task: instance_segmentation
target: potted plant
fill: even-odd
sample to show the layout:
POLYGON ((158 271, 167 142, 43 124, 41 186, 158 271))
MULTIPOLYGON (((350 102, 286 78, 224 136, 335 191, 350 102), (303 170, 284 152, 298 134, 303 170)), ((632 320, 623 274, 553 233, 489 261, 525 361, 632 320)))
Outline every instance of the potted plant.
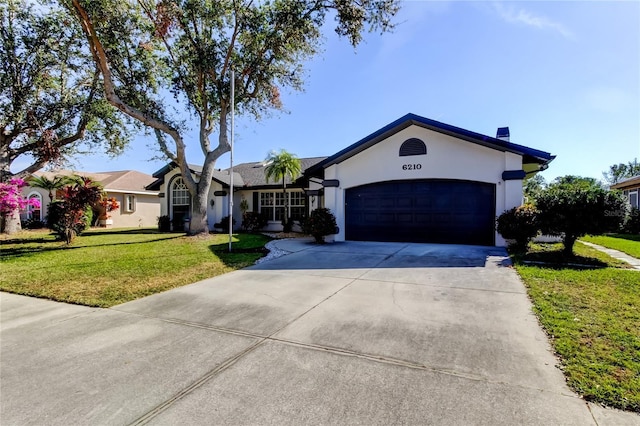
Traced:
POLYGON ((113 220, 111 217, 110 213, 118 209, 119 205, 118 201, 113 197, 108 198, 104 197, 99 203, 103 210, 99 217, 99 225, 105 227, 113 224, 113 220))

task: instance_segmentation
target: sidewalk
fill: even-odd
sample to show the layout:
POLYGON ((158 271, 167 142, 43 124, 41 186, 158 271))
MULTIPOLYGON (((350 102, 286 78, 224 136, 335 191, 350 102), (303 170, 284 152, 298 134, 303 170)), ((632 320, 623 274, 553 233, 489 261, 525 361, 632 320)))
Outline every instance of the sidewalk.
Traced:
POLYGON ((514 269, 502 266, 507 255, 502 248, 426 244, 353 242, 316 245, 309 238, 276 241, 274 245, 288 256, 106 309, 78 306, 0 292, 0 424, 107 425, 117 424, 192 425, 425 424, 638 426, 640 417, 635 413, 610 409, 587 402, 568 389, 546 337, 534 315, 526 291, 514 269))
POLYGON ((608 248, 592 243, 581 240, 578 240, 583 244, 603 252, 616 259, 624 261, 630 264, 635 270, 640 270, 640 259, 638 259, 620 251, 608 248))

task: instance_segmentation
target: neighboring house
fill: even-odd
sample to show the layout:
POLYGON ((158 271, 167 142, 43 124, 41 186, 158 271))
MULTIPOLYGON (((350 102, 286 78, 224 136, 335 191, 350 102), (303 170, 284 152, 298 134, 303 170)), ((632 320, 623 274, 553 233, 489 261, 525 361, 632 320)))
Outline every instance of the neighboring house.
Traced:
POLYGON ((627 199, 629 203, 632 207, 640 208, 640 175, 624 179, 615 184, 610 187, 612 189, 616 189, 621 191, 627 199))
MULTIPOLYGON (((328 207, 336 217, 339 232, 332 237, 336 241, 353 240, 427 242, 505 246, 505 241, 495 230, 495 216, 523 202, 522 179, 546 168, 555 157, 549 153, 510 143, 508 128, 499 128, 496 139, 412 114, 408 114, 330 157, 302 158, 303 176, 288 185, 290 217, 300 218, 317 207, 328 207)), ((285 215, 281 183, 267 183, 264 176, 264 163, 243 163, 234 167, 233 215, 238 229, 242 221, 240 207, 243 200, 250 211, 259 211, 269 218, 269 230, 281 230, 281 220, 285 215)), ((159 191, 162 198, 162 213, 174 218, 189 217, 191 207, 189 194, 175 164, 170 164, 153 174, 158 179, 146 189, 159 191)), ((228 214, 229 170, 216 170, 209 196, 208 220, 210 228, 228 214)), ((197 176, 200 168, 192 167, 191 172, 197 176)))
MULTIPOLYGON (((134 170, 103 172, 96 173, 79 171, 59 170, 60 171, 40 172, 33 173, 37 176, 45 176, 51 179, 58 175, 77 175, 87 177, 101 184, 105 190, 106 196, 115 198, 120 205, 118 209, 109 213, 113 222, 110 226, 115 228, 132 227, 150 227, 157 226, 157 219, 160 214, 160 199, 157 191, 151 191, 144 188, 155 180, 152 176, 134 170)), ((21 213, 21 219, 29 219, 44 220, 48 214, 47 209, 50 202, 47 190, 28 186, 22 190, 25 197, 40 199, 41 209, 30 208, 26 211, 21 213)), ((94 206, 94 222, 104 210, 101 206, 94 206)))

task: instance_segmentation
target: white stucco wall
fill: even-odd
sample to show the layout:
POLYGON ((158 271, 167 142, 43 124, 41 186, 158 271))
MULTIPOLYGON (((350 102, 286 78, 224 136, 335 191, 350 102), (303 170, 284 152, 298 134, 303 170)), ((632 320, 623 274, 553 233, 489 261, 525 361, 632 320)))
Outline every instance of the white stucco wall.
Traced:
MULTIPOLYGON (((315 209, 324 207, 324 195, 320 195, 316 196, 309 197, 309 206, 308 213, 315 209)), ((307 189, 314 190, 320 190, 323 188, 320 182, 312 180, 309 183, 309 188, 307 189)))
MULTIPOLYGON (((333 165, 325 170, 325 179, 338 179, 341 185, 337 188, 325 187, 325 206, 335 214, 340 232, 334 236, 336 241, 345 241, 344 195, 346 189, 370 183, 398 180, 419 179, 450 179, 474 181, 495 184, 496 190, 496 215, 507 209, 522 204, 522 180, 502 181, 502 173, 506 170, 522 170, 522 159, 520 155, 506 153, 435 132, 416 126, 410 126, 356 155, 338 164, 333 165), (427 145, 427 155, 399 157, 400 145, 409 138, 418 138, 427 145), (420 164, 419 168, 403 169, 406 164, 420 164)), ((505 245, 504 239, 496 231, 495 244, 501 246, 505 245)))
POLYGON ((219 223, 222 218, 228 215, 229 207, 229 199, 228 190, 223 189, 222 184, 213 181, 210 188, 208 198, 207 215, 208 225, 210 230, 214 230, 214 224, 219 223), (215 191, 224 191, 228 194, 224 196, 220 195, 216 196, 215 191), (215 201, 214 202, 212 207, 211 200, 215 201))
POLYGON ((176 169, 169 171, 164 177, 164 183, 162 184, 159 192, 165 195, 161 199, 161 215, 163 216, 167 215, 171 216, 169 207, 170 197, 170 185, 174 177, 180 175, 180 171, 177 167, 176 169))
MULTIPOLYGON (((207 207, 207 222, 210 230, 214 230, 214 224, 218 222, 228 214, 228 195, 224 196, 216 196, 214 195, 216 191, 222 191, 223 187, 220 183, 213 181, 209 189, 207 207), (213 200, 213 205, 211 205, 211 200, 213 200)), ((176 176, 181 175, 180 169, 177 168, 166 173, 164 182, 161 186, 160 191, 164 196, 161 200, 161 215, 168 215, 172 217, 170 205, 171 199, 170 186, 176 176)), ((240 202, 237 200, 236 204, 240 202)))
POLYGON ((116 228, 143 227, 153 227, 157 226, 157 219, 160 215, 160 208, 161 200, 156 193, 145 194, 126 192, 116 192, 112 191, 107 193, 107 197, 114 197, 120 205, 118 209, 110 213, 113 223, 112 227, 116 228), (135 196, 135 210, 131 212, 125 211, 125 197, 129 194, 135 196))
MULTIPOLYGON (((146 192, 138 191, 130 192, 114 190, 110 190, 107 188, 105 192, 107 197, 112 197, 116 199, 120 206, 117 210, 110 212, 111 219, 114 221, 112 227, 116 228, 131 227, 152 227, 157 226, 157 219, 161 214, 161 200, 155 192, 146 192), (125 211, 124 204, 126 194, 130 194, 135 196, 135 210, 132 212, 125 211)), ((42 204, 41 209, 41 219, 44 220, 48 213, 48 207, 50 202, 48 191, 40 188, 24 187, 21 191, 25 197, 37 192, 41 195, 42 204)), ((19 212, 22 220, 27 219, 27 210, 19 212)), ((94 220, 98 219, 94 217, 94 220)))

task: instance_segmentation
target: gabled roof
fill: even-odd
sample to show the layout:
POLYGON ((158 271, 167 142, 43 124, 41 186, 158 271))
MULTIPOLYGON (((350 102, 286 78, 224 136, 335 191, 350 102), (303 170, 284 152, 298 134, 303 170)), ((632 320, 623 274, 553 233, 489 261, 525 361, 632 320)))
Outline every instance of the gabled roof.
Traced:
MULTIPOLYGON (((263 162, 240 163, 233 166, 234 180, 234 188, 277 188, 281 186, 282 182, 275 182, 271 181, 267 182, 264 169, 267 165, 263 162)), ((155 172, 152 176, 157 178, 154 182, 147 186, 148 189, 159 190, 164 181, 164 176, 169 172, 177 167, 176 163, 172 162, 155 172)), ((213 179, 218 182, 228 189, 229 183, 229 169, 215 169, 213 179)), ((310 158, 300 158, 302 172, 325 159, 327 157, 314 157, 310 158)), ((198 176, 202 170, 201 166, 189 164, 190 171, 198 176)), ((291 180, 288 176, 285 181, 289 185, 294 185, 291 180)))
POLYGON ((34 173, 35 176, 43 176, 50 179, 60 175, 69 176, 76 175, 86 177, 98 182, 104 187, 105 191, 128 192, 136 192, 147 191, 145 187, 154 181, 153 176, 137 171, 133 170, 98 172, 91 172, 67 170, 56 170, 52 171, 39 171, 34 173))
MULTIPOLYGON (((281 181, 277 182, 271 181, 267 182, 265 171, 266 163, 262 162, 252 162, 250 163, 243 163, 234 166, 234 172, 239 173, 242 177, 245 187, 281 187, 281 181)), ((328 157, 313 157, 309 158, 300 158, 302 172, 327 158, 328 157)), ((288 176, 285 180, 287 185, 293 185, 291 180, 288 176)))
POLYGON ((504 152, 511 152, 523 156, 523 163, 535 163, 545 166, 556 157, 546 152, 511 143, 507 141, 484 135, 409 113, 375 132, 324 160, 308 170, 305 175, 312 175, 327 167, 344 161, 350 158, 412 125, 421 127, 473 143, 504 152))
MULTIPOLYGON (((177 163, 172 162, 153 173, 153 177, 158 178, 147 186, 147 189, 152 190, 159 190, 165 179, 164 178, 167 173, 178 167, 177 163)), ((229 170, 214 169, 213 174, 213 180, 224 186, 229 187, 229 170)), ((244 186, 244 182, 242 176, 234 170, 234 187, 239 187, 244 186)), ((196 175, 200 175, 202 171, 202 167, 194 164, 188 164, 189 168, 192 173, 196 175)))
POLYGON ((620 181, 613 185, 611 185, 611 189, 624 189, 630 187, 640 186, 640 175, 639 175, 631 177, 620 180, 620 181))

